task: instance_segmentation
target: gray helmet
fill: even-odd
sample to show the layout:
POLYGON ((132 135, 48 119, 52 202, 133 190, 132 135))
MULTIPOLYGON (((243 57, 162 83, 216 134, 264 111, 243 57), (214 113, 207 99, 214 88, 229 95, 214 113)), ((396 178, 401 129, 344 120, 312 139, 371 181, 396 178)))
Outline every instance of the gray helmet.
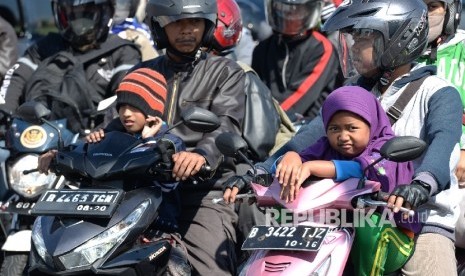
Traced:
POLYGON ((56 25, 62 37, 74 47, 79 48, 83 46, 105 41, 108 35, 114 12, 114 0, 51 0, 52 9, 56 25))
POLYGON ((354 31, 366 29, 375 31, 380 34, 381 41, 374 46, 376 52, 375 59, 375 66, 382 71, 393 69, 401 65, 407 64, 418 58, 425 49, 428 42, 428 36, 427 5, 421 0, 347 0, 342 3, 325 23, 321 29, 326 32, 341 31, 341 33, 349 33, 354 31))
POLYGON ((455 34, 459 24, 461 16, 462 6, 461 0, 439 0, 445 3, 446 12, 444 22, 443 30, 442 34, 448 36, 453 35, 455 34))
POLYGON ((168 40, 165 32, 163 28, 170 23, 186 18, 201 18, 205 19, 205 30, 202 41, 201 46, 211 47, 210 46, 213 40, 213 36, 217 20, 217 2, 214 0, 149 0, 146 7, 146 13, 148 22, 158 49, 162 49, 168 47, 168 40))
POLYGON ((115 24, 119 24, 123 22, 127 18, 131 18, 135 17, 138 6, 139 6, 140 0, 116 0, 115 10, 115 14, 113 19, 115 24))

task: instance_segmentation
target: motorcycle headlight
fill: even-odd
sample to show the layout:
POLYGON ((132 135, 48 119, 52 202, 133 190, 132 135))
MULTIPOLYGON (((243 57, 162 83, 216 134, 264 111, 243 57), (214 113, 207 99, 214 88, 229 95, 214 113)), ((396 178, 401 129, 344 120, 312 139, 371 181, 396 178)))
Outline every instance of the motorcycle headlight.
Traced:
POLYGON ((38 155, 32 154, 27 154, 29 155, 22 156, 11 165, 8 170, 9 182, 13 190, 22 196, 26 198, 33 198, 39 195, 47 188, 49 184, 54 182, 57 176, 51 172, 47 175, 37 172, 33 172, 25 175, 23 171, 32 169, 37 168, 38 162, 38 155))
POLYGON ((122 243, 129 233, 139 220, 149 205, 149 200, 146 200, 137 207, 137 208, 124 219, 112 227, 105 231, 68 253, 59 257, 59 259, 65 268, 68 270, 90 265, 98 259, 103 257, 113 248, 122 243))
POLYGON ((32 230, 32 239, 35 249, 38 254, 47 265, 53 266, 53 261, 51 257, 48 253, 46 249, 45 245, 41 232, 41 227, 42 229, 41 223, 42 217, 39 216, 35 221, 32 230))

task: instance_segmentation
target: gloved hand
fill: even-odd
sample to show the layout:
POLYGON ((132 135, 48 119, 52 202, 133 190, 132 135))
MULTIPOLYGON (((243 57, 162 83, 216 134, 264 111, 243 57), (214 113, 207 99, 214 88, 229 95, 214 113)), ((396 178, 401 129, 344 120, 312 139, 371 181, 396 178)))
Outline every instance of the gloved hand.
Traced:
POLYGON ((411 184, 407 185, 403 185, 397 186, 391 194, 388 200, 388 207, 394 207, 394 212, 397 212, 401 206, 408 208, 415 209, 429 200, 431 187, 428 184, 418 180, 414 180, 411 184))
POLYGON ((267 186, 271 185, 273 180, 272 175, 261 169, 257 169, 257 176, 254 176, 254 173, 252 169, 249 169, 245 175, 237 175, 229 178, 223 185, 223 193, 224 191, 223 197, 226 203, 234 202, 237 194, 247 188, 249 188, 252 182, 257 183, 261 185, 267 186))

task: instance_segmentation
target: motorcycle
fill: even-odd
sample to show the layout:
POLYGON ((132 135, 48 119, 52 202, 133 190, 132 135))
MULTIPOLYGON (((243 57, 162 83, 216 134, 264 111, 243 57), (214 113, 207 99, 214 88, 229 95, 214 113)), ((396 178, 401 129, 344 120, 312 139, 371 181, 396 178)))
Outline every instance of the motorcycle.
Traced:
POLYGON ((37 166, 39 155, 56 147, 59 138, 56 133, 61 133, 64 145, 68 145, 76 141, 79 136, 66 129, 66 119, 54 121, 49 124, 28 122, 16 116, 9 117, 9 126, 5 132, 5 149, 9 151, 9 156, 0 167, 1 173, 0 182, 3 200, 0 204, 0 214, 2 218, 2 229, 6 238, 2 248, 4 259, 0 270, 0 275, 21 275, 22 271, 26 265, 30 249, 31 230, 35 217, 31 215, 31 210, 38 198, 44 190, 64 185, 64 179, 51 174, 47 175, 41 174, 34 170, 37 166))
MULTIPOLYGON (((171 155, 175 152, 169 141, 162 139, 138 139, 131 135, 120 132, 108 132, 100 143, 78 145, 69 150, 59 149, 53 166, 55 173, 80 183, 79 189, 49 189, 44 192, 32 210, 32 214, 38 215, 32 230, 32 244, 28 271, 30 275, 75 275, 80 274, 133 275, 158 275, 164 271, 170 254, 171 245, 168 239, 148 242, 140 239, 147 236, 157 216, 157 210, 162 200, 161 189, 151 183, 155 180, 171 180, 171 155), (134 182, 135 179, 144 181, 134 182)), ((195 131, 211 132, 221 125, 217 116, 206 110, 194 107, 182 113, 182 120, 168 129, 183 124, 195 131)), ((43 109, 34 104, 27 111, 46 123, 43 109)), ((204 175, 209 172, 206 167, 204 175)))
MULTIPOLYGON (((271 184, 262 180, 260 185, 256 171, 255 179, 251 185, 252 193, 237 195, 243 198, 250 197, 254 198, 258 206, 275 208, 268 215, 266 225, 258 225, 253 227, 242 245, 242 250, 251 250, 252 254, 243 266, 239 275, 342 275, 352 247, 356 229, 355 225, 344 221, 344 217, 348 217, 350 212, 355 219, 357 210, 364 210, 375 209, 380 206, 386 206, 387 194, 380 191, 380 183, 368 180, 352 178, 342 182, 338 183, 330 179, 323 179, 305 182, 294 201, 287 203, 279 197, 281 188, 277 181, 270 180, 271 184), (328 223, 328 211, 339 211, 329 218, 334 220, 328 223), (286 222, 286 216, 292 223, 286 222)), ((371 166, 384 159, 399 162, 412 160, 420 156, 426 147, 426 143, 414 137, 395 137, 384 145, 381 149, 381 158, 375 161, 371 166)), ((230 134, 222 134, 216 140, 217 147, 224 155, 236 158, 240 157, 253 166, 252 162, 244 155, 247 145, 241 137, 230 134)), ((413 211, 404 208, 400 210, 413 216, 413 211)))

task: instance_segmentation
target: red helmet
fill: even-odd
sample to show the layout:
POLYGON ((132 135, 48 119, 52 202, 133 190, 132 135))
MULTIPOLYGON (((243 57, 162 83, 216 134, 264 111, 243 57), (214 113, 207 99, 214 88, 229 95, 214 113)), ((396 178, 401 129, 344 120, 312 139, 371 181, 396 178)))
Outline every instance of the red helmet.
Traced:
POLYGON ((235 0, 218 0, 218 14, 218 20, 216 28, 214 33, 213 50, 219 53, 223 53, 228 50, 234 47, 238 42, 240 38, 243 26, 241 17, 240 8, 235 0))

